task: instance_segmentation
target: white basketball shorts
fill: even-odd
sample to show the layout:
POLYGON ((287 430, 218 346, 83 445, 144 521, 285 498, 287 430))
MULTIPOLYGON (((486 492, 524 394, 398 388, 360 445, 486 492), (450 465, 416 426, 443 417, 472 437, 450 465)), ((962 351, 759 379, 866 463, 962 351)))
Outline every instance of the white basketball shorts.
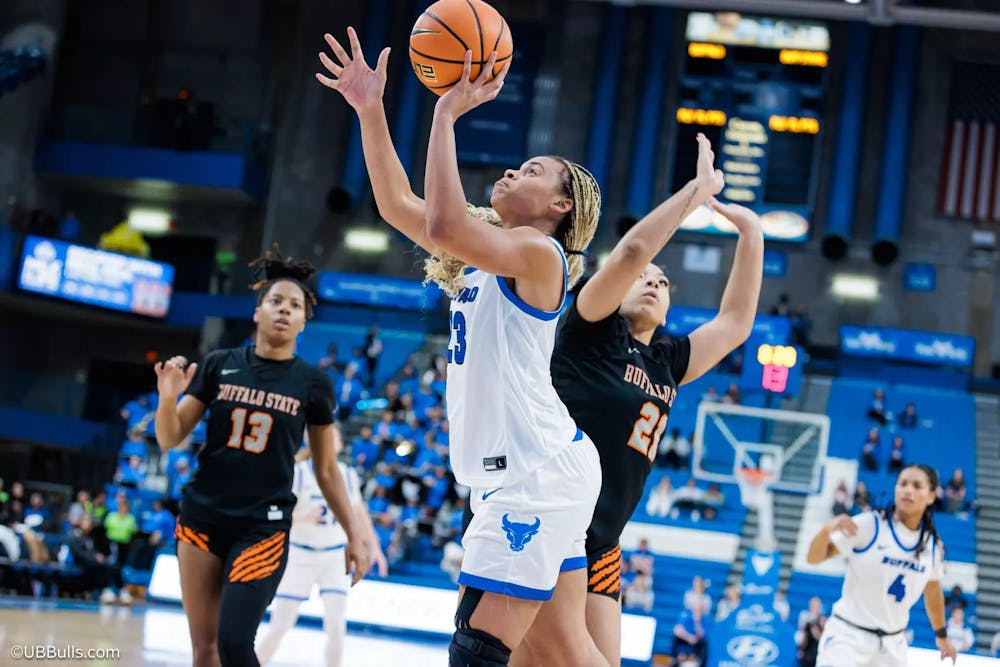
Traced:
POLYGON ((462 540, 465 553, 458 583, 485 591, 524 599, 549 600, 560 572, 586 567, 585 539, 601 486, 601 472, 599 455, 592 441, 581 432, 576 440, 557 455, 524 478, 506 486, 492 489, 473 488, 470 497, 474 516, 462 540))
POLYGON ((288 563, 276 593, 276 598, 290 599, 304 601, 308 599, 314 585, 318 585, 320 595, 346 595, 350 587, 350 577, 345 572, 344 546, 329 548, 313 548, 291 542, 289 549, 288 563))
POLYGON ((820 639, 816 667, 844 667, 848 665, 855 667, 906 667, 908 646, 905 633, 881 637, 869 632, 854 627, 832 616, 828 620, 820 639))

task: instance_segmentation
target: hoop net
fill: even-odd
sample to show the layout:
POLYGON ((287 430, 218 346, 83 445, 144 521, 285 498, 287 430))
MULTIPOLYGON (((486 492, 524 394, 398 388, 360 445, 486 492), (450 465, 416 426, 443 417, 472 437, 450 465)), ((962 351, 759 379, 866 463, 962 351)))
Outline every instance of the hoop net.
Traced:
POLYGON ((749 509, 758 509, 763 499, 770 491, 770 483, 773 473, 757 468, 744 467, 739 469, 737 479, 742 504, 749 509))

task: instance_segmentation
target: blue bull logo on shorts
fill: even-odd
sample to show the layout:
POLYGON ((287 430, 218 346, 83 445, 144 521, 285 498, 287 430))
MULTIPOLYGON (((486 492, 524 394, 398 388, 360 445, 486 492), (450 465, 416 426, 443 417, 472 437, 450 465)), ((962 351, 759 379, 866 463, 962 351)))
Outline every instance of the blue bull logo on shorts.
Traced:
POLYGON ((509 519, 509 514, 505 514, 502 518, 502 525, 509 541, 512 551, 518 552, 522 551, 524 547, 539 530, 541 523, 540 518, 536 517, 533 524, 511 522, 509 519))

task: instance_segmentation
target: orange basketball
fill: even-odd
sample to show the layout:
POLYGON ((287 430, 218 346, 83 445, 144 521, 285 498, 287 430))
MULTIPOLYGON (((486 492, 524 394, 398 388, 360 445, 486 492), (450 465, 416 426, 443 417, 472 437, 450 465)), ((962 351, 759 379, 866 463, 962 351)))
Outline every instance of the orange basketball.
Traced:
POLYGON ((481 0, 438 0, 424 11, 415 23, 411 32, 409 49, 411 61, 416 75, 426 87, 438 95, 442 95, 460 81, 466 51, 472 51, 471 79, 476 80, 495 49, 497 57, 492 76, 498 74, 513 55, 513 45, 510 29, 503 17, 491 6, 481 0))

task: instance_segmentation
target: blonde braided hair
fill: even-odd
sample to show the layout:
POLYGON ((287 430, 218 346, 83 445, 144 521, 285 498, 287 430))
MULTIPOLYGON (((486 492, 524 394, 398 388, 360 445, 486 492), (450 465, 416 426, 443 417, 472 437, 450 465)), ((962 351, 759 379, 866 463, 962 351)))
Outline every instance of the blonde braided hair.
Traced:
MULTIPOLYGON (((570 288, 580 279, 584 270, 584 251, 595 235, 600 217, 601 203, 600 189, 592 174, 583 166, 562 157, 552 157, 564 166, 563 179, 563 194, 573 200, 573 206, 557 226, 553 236, 563 247, 567 255, 568 283, 570 288)), ((434 282, 450 296, 458 294, 465 285, 465 270, 470 267, 465 262, 449 255, 442 253, 425 260, 425 283, 434 282)), ((467 214, 499 227, 502 220, 494 209, 487 207, 478 207, 467 204, 467 214)))

